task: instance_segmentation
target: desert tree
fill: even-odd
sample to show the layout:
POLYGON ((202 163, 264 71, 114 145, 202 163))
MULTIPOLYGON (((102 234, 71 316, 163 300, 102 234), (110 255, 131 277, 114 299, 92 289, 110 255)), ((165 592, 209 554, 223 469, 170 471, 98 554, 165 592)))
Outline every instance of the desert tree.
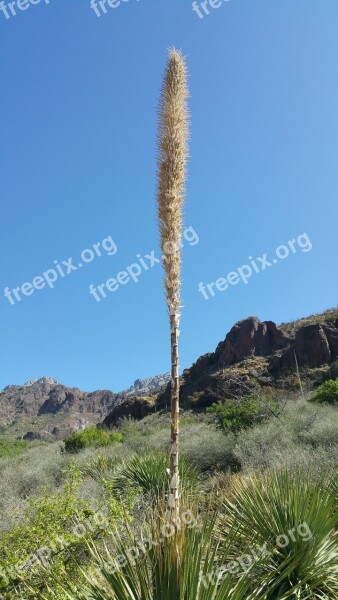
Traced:
POLYGON ((171 514, 177 513, 179 506, 179 396, 179 351, 178 346, 180 315, 181 265, 182 228, 188 146, 187 71, 185 61, 181 53, 172 48, 169 52, 169 57, 163 84, 159 112, 158 161, 158 216, 163 265, 165 274, 164 282, 166 298, 170 321, 171 357, 171 428, 169 509, 171 514))

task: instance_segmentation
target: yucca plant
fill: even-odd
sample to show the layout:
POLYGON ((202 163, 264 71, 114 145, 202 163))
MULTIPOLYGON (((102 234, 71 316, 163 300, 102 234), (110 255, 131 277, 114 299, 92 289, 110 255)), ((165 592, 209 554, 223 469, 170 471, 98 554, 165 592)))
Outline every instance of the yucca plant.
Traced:
POLYGON ((179 471, 178 467, 179 449, 179 356, 178 344, 180 315, 182 210, 184 197, 187 155, 188 122, 187 99, 188 95, 186 65, 181 53, 173 49, 170 53, 162 91, 160 106, 159 139, 158 192, 157 196, 160 237, 165 278, 165 291, 170 320, 171 358, 171 436, 170 459, 170 489, 168 502, 171 516, 178 512, 179 504, 179 471))
POLYGON ((338 597, 338 540, 334 528, 337 522, 337 504, 330 485, 325 480, 314 483, 310 476, 301 472, 289 474, 285 471, 258 478, 240 481, 231 501, 225 499, 226 525, 223 532, 226 540, 228 527, 232 528, 236 523, 238 531, 234 552, 251 553, 252 549, 259 549, 256 565, 255 580, 256 589, 261 586, 261 598, 266 600, 287 599, 332 599, 338 597))
MULTIPOLYGON (((220 504, 223 510, 219 513, 193 505, 185 497, 183 504, 190 507, 190 511, 181 511, 174 524, 167 521, 165 496, 157 505, 150 505, 141 524, 125 521, 124 527, 111 529, 106 541, 88 541, 92 560, 92 568, 83 573, 85 581, 79 584, 75 594, 74 583, 56 582, 57 589, 64 588, 62 598, 102 600, 279 600, 335 600, 338 596, 338 542, 334 527, 337 522, 336 483, 328 479, 314 483, 311 478, 299 472, 290 474, 285 471, 250 479, 237 479, 237 488, 233 489, 231 500, 225 499, 220 504)), ((61 597, 50 590, 35 596, 47 600, 61 597)))
MULTIPOLYGON (((122 490, 129 485, 133 485, 138 487, 143 491, 156 498, 163 496, 165 494, 167 486, 167 475, 166 471, 167 463, 167 457, 164 453, 154 452, 141 456, 137 456, 121 464, 116 471, 112 479, 113 487, 117 490, 122 490)), ((184 460, 180 460, 179 470, 180 478, 184 480, 185 484, 185 491, 196 488, 198 484, 198 469, 184 460)))
MULTIPOLYGON (((254 600, 259 597, 252 589, 252 583, 249 573, 244 573, 241 577, 223 576, 219 568, 226 560, 226 547, 221 549, 214 534, 217 515, 205 513, 201 523, 197 524, 193 519, 189 521, 185 520, 183 514, 176 527, 168 523, 165 512, 161 513, 151 514, 146 529, 138 537, 129 527, 124 531, 111 531, 115 541, 114 553, 107 548, 98 548, 97 544, 91 544, 91 552, 97 566, 96 572, 87 577, 87 585, 78 590, 76 594, 64 586, 64 598, 71 600, 106 600, 110 599, 121 600, 254 600), (177 548, 179 548, 180 563, 177 562, 177 548)), ((228 538, 231 547, 235 531, 228 538)), ((55 597, 47 594, 41 598, 49 599, 55 597)))
MULTIPOLYGON (((131 486, 137 488, 155 498, 160 498, 167 492, 167 455, 162 452, 150 450, 144 454, 129 457, 122 461, 118 461, 102 455, 99 456, 83 468, 84 473, 99 482, 106 481, 110 483, 112 492, 119 494, 127 488, 131 486)), ((180 478, 185 481, 185 490, 194 490, 200 484, 200 474, 197 468, 184 459, 182 459, 179 466, 180 478)))
POLYGON ((89 462, 82 466, 82 473, 87 476, 99 482, 103 479, 108 475, 115 472, 118 467, 119 463, 117 459, 106 454, 100 454, 89 462))

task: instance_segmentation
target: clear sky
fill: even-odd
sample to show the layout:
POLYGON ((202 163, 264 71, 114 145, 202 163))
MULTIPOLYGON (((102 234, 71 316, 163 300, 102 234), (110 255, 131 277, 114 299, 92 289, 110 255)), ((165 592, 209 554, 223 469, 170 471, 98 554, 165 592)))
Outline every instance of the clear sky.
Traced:
POLYGON ((337 255, 338 137, 338 0, 229 0, 200 18, 189 0, 129 0, 97 17, 88 0, 47 0, 34 4, 19 0, 26 9, 10 14, 7 0, 0 15, 1 57, 1 284, 1 366, 0 387, 48 374, 67 385, 87 390, 104 389, 121 390, 140 378, 168 371, 170 358, 167 315, 162 286, 162 268, 151 258, 159 256, 156 216, 156 111, 168 46, 177 46, 186 55, 190 76, 191 143, 185 219, 188 230, 184 244, 183 303, 181 326, 181 369, 188 367, 202 354, 213 350, 235 322, 250 315, 279 322, 287 321, 337 305, 338 275, 337 255), (137 284, 123 274, 99 302, 89 292, 90 283, 96 288, 134 263, 133 274, 141 273, 137 284), (198 291, 200 281, 211 286, 198 291), (250 267, 253 274, 243 283, 250 267))

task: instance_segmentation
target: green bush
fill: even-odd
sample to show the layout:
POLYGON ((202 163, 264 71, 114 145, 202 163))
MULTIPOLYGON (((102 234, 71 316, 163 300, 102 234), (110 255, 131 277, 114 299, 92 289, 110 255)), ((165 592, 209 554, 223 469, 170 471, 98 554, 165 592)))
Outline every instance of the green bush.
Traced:
POLYGON ((271 411, 275 409, 276 405, 270 397, 258 397, 254 395, 249 395, 242 398, 231 399, 227 399, 223 402, 217 403, 208 408, 208 412, 216 415, 218 425, 226 432, 231 432, 236 434, 243 429, 246 429, 260 422, 267 417, 271 415, 271 411))
POLYGON ((333 380, 329 380, 320 385, 316 391, 311 397, 310 400, 311 402, 332 404, 334 405, 338 404, 338 379, 333 380))
POLYGON ((106 527, 121 519, 129 518, 129 510, 132 506, 133 498, 131 494, 125 497, 123 508, 115 498, 107 497, 94 509, 89 502, 80 498, 78 494, 81 481, 81 475, 76 463, 71 463, 66 474, 66 481, 61 490, 52 494, 45 492, 41 495, 31 497, 19 524, 2 534, 0 542, 0 598, 19 598, 23 600, 43 598, 48 585, 56 589, 56 597, 63 598, 58 589, 57 580, 65 580, 71 576, 75 579, 81 579, 81 567, 89 564, 87 541, 93 538, 101 539, 105 535, 106 527), (31 590, 31 586, 35 587, 35 592, 31 590))
POLYGON ((117 432, 110 433, 103 429, 99 429, 95 426, 91 426, 79 432, 74 433, 64 440, 65 446, 65 451, 69 453, 77 453, 86 448, 94 447, 95 448, 112 445, 116 445, 122 441, 122 434, 117 432))
POLYGON ((8 440, 4 439, 0 441, 0 458, 8 458, 16 456, 21 454, 28 446, 28 442, 21 440, 8 440))

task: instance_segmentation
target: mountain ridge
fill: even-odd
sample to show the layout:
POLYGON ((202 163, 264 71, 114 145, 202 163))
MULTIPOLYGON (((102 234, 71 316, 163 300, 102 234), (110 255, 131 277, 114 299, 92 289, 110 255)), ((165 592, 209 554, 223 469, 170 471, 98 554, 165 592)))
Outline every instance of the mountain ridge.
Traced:
MULTIPOLYGON (((184 370, 181 379, 181 406, 193 409, 203 409, 214 401, 217 388, 222 387, 224 393, 238 393, 238 388, 244 384, 249 387, 255 379, 261 386, 272 387, 284 386, 291 381, 296 369, 295 356, 300 369, 313 381, 323 376, 330 366, 338 357, 338 308, 278 326, 273 321, 261 321, 256 317, 249 317, 235 324, 213 352, 200 356, 190 368, 184 370), (233 384, 236 377, 239 383, 233 384)), ((93 392, 85 392, 75 387, 68 387, 45 375, 37 379, 33 379, 20 386, 10 385, 0 392, 0 432, 20 438, 50 441, 63 438, 73 432, 94 424, 115 425, 123 417, 142 418, 154 410, 166 408, 170 405, 170 373, 143 379, 136 379, 128 389, 115 393, 109 390, 97 390, 93 392)))
POLYGON ((68 387, 60 383, 51 376, 43 376, 37 379, 32 379, 22 385, 8 385, 0 393, 0 427, 2 433, 8 433, 24 439, 50 441, 54 439, 61 439, 73 432, 102 421, 109 412, 126 398, 138 397, 158 393, 162 386, 168 382, 169 374, 165 374, 143 379, 137 379, 131 387, 126 390, 116 393, 109 390, 98 390, 91 392, 85 392, 76 387, 68 387))

